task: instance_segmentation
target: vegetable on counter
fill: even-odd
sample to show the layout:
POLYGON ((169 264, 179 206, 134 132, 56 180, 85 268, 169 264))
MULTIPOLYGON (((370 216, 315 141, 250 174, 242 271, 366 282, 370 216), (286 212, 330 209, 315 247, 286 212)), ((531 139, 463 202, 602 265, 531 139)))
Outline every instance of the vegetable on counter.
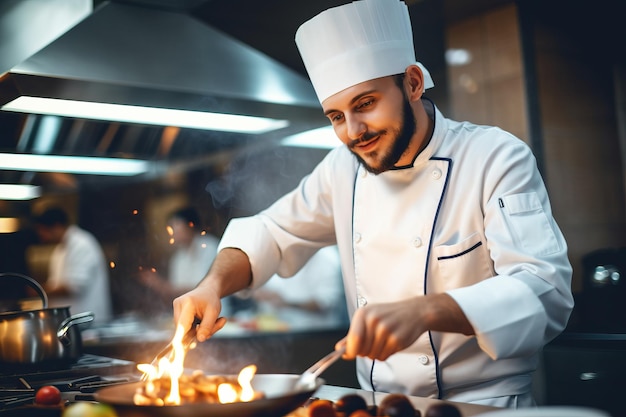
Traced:
POLYGON ((108 405, 100 403, 82 402, 76 402, 66 407, 61 416, 62 417, 118 417, 114 409, 108 405))
POLYGON ((61 394, 60 390, 56 387, 51 385, 46 385, 38 389, 35 396, 35 403, 41 405, 58 405, 61 401, 61 394))

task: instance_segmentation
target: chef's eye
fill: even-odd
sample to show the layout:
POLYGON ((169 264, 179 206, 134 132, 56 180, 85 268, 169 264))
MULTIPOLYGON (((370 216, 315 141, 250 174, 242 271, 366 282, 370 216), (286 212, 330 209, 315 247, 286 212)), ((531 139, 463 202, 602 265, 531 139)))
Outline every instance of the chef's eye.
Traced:
POLYGON ((332 123, 335 123, 340 121, 343 119, 343 115, 340 113, 334 113, 327 116, 332 123))
POLYGON ((373 98, 369 98, 365 100, 358 103, 357 108, 359 110, 363 110, 369 108, 367 107, 371 107, 374 102, 374 100, 373 98))

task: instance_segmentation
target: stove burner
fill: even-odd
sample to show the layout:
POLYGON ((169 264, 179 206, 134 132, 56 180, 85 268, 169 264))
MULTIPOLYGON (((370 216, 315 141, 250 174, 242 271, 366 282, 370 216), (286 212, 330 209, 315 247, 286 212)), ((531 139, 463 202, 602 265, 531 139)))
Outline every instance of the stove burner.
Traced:
POLYGON ((136 371, 136 365, 134 362, 88 354, 85 354, 76 362, 66 367, 52 369, 44 367, 40 369, 32 368, 25 369, 14 368, 0 371, 0 388, 4 385, 6 381, 14 380, 19 377, 36 380, 41 379, 62 378, 87 376, 91 374, 107 375, 130 372, 136 371))
MULTIPOLYGON (((106 386, 137 381, 139 380, 139 373, 134 362, 93 355, 83 355, 77 362, 64 369, 57 369, 29 370, 25 372, 19 372, 15 370, 5 371, 0 371, 0 417, 10 416, 32 416, 35 410, 33 406, 35 394, 39 388, 45 385, 54 385, 62 392, 62 398, 65 404, 80 401, 95 401, 93 393, 106 386)), ((55 416, 60 415, 61 406, 57 408, 51 407, 46 415, 55 416)), ((37 408, 38 412, 42 410, 37 408)))

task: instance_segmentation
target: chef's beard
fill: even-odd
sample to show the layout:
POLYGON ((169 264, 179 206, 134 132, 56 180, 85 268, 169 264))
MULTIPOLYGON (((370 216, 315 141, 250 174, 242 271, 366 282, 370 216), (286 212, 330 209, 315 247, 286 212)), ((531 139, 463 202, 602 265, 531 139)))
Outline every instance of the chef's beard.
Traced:
POLYGON ((386 153, 379 155, 375 150, 369 154, 374 159, 378 159, 379 163, 377 167, 372 166, 366 162, 363 158, 354 151, 354 147, 360 143, 367 142, 373 138, 387 134, 389 130, 384 130, 376 132, 367 131, 358 139, 349 143, 348 148, 355 155, 357 159, 365 168, 369 172, 377 175, 393 168, 406 151, 412 138, 416 131, 417 124, 409 100, 403 90, 403 99, 402 123, 399 129, 394 129, 390 131, 395 137, 391 148, 386 153))

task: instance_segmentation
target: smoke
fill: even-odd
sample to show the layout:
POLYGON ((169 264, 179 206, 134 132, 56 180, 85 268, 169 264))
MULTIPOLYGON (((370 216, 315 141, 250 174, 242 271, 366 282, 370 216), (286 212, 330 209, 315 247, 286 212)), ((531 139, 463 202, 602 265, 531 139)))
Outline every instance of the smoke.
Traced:
POLYGON ((233 158, 222 176, 206 184, 205 190, 209 193, 216 208, 230 207, 238 214, 246 215, 253 214, 267 207, 283 195, 295 188, 302 178, 309 173, 326 154, 329 150, 323 150, 277 146, 269 148, 264 148, 240 154, 233 158))
POLYGON ((214 207, 218 209, 224 208, 229 205, 232 200, 234 196, 234 190, 233 186, 229 182, 227 178, 220 178, 212 181, 206 184, 205 190, 211 197, 212 202, 214 207))
POLYGON ((259 373, 297 373, 299 369, 294 369, 292 357, 295 353, 293 349, 293 336, 287 333, 280 335, 271 336, 266 334, 257 337, 250 333, 245 337, 237 336, 231 337, 225 336, 220 333, 205 343, 200 344, 194 349, 188 352, 185 361, 185 367, 189 369, 200 369, 207 373, 216 374, 238 374, 242 368, 251 364, 256 364, 259 373))

